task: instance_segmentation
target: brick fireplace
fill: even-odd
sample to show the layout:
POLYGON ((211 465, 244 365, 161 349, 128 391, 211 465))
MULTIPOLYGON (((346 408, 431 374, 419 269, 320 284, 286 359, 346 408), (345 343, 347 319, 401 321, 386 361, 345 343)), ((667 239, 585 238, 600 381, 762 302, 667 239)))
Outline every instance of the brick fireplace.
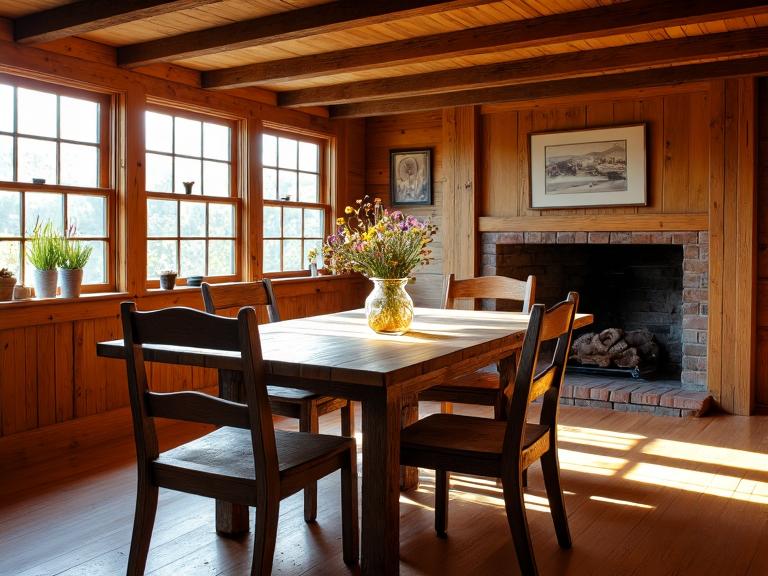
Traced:
POLYGON ((528 274, 536 274, 538 282, 536 300, 549 305, 563 298, 570 288, 584 293, 584 310, 597 312, 596 327, 603 328, 617 313, 611 306, 624 306, 620 314, 627 329, 646 327, 653 332, 666 351, 661 368, 662 376, 678 379, 685 390, 707 390, 708 256, 708 232, 507 232, 482 234, 482 274, 524 277, 528 274), (597 282, 601 283, 600 290, 594 290, 597 282))

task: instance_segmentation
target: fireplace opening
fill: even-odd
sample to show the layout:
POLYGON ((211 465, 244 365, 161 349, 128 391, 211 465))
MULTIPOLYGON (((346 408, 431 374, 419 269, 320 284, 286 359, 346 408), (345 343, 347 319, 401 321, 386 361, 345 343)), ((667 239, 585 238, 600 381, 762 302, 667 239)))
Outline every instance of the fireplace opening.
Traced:
POLYGON ((570 244, 566 245, 530 244, 507 244, 496 246, 497 273, 519 278, 532 274, 537 278, 536 301, 551 305, 563 299, 570 289, 580 293, 580 309, 594 314, 595 324, 574 333, 574 340, 586 332, 599 332, 609 329, 619 329, 625 331, 648 330, 659 346, 653 372, 646 363, 639 375, 644 377, 680 379, 683 362, 683 246, 674 244, 570 244))

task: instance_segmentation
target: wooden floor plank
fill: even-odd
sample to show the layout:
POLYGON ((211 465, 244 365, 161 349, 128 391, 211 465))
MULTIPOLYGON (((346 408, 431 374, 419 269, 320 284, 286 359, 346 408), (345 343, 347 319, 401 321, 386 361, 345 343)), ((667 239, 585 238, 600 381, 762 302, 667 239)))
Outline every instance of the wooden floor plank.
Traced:
MULTIPOLYGON (((574 547, 569 552, 558 549, 538 464, 531 469, 527 499, 529 523, 542 575, 757 574, 768 568, 768 550, 763 544, 768 536, 768 416, 746 418, 720 415, 698 419, 669 418, 578 407, 562 408, 560 439, 562 478, 574 547)), ((54 456, 43 460, 21 446, 29 435, 0 440, 0 456, 24 454, 15 461, 4 457, 0 486, 0 574, 27 576, 47 574, 96 575, 122 573, 126 566, 135 494, 134 454, 130 438, 93 430, 109 441, 57 445, 54 456)), ((454 475, 452 482, 448 539, 435 538, 433 527, 433 474, 422 469, 420 489, 401 494, 400 573, 406 576, 518 573, 499 486, 494 480, 454 475)), ((163 490, 146 571, 151 575, 246 574, 251 560, 251 535, 236 539, 222 538, 215 533, 213 501, 163 490)), ((303 522, 301 493, 282 502, 273 573, 290 576, 356 574, 342 563, 338 473, 319 482, 318 524, 309 526, 303 522)), ((166 428, 166 447, 200 432, 185 425, 166 428)), ((322 417, 321 428, 330 433, 338 431, 338 413, 322 417)), ((128 415, 117 412, 108 417, 109 428, 120 430, 128 415)), ((458 407, 458 412, 490 414, 486 408, 458 407)), ((97 426, 98 419, 83 424, 72 420, 67 427, 97 426)), ((277 426, 295 429, 295 422, 280 419, 277 426)), ((30 444, 43 451, 38 430, 30 444)), ((422 413, 434 410, 436 405, 422 405, 422 413)), ((81 438, 85 432, 69 431, 73 438, 81 438)))

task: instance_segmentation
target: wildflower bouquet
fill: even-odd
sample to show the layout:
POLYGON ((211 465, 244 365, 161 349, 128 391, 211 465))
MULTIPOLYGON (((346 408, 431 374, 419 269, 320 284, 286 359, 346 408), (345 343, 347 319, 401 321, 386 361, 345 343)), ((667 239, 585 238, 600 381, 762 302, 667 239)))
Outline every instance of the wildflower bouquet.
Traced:
POLYGON ((356 207, 346 206, 345 217, 337 219, 338 231, 328 237, 323 249, 324 260, 330 270, 337 273, 353 271, 361 273, 369 278, 400 279, 408 277, 417 266, 428 264, 432 259, 428 246, 436 232, 436 226, 400 212, 384 209, 379 198, 372 201, 367 197, 356 202, 356 207))

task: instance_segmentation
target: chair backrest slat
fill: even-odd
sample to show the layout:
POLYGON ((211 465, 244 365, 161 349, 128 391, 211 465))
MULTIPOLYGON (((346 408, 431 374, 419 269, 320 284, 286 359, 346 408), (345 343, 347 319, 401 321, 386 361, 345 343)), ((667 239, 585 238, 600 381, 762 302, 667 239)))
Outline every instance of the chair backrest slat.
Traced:
POLYGON ((534 276, 529 275, 526 281, 516 279, 504 276, 484 276, 460 280, 456 280, 454 274, 450 274, 445 284, 443 308, 454 308, 457 299, 497 299, 517 301, 522 303, 521 311, 528 314, 535 300, 536 280, 534 276))
POLYGON ((265 306, 267 311, 270 322, 276 322, 280 320, 279 312, 270 279, 264 279, 259 281, 247 282, 237 282, 212 285, 204 282, 201 286, 201 290, 206 312, 216 314, 223 310, 234 308, 238 309, 244 306, 265 306))
POLYGON ((236 320, 220 317, 190 308, 173 307, 154 311, 132 313, 128 318, 131 323, 131 331, 133 343, 142 344, 176 345, 197 348, 208 348, 235 351, 240 349, 236 320))
POLYGON ((194 391, 182 391, 180 392, 165 393, 147 392, 145 396, 148 416, 204 423, 220 426, 232 426, 242 428, 250 428, 250 420, 247 406, 194 391))
POLYGON ((559 393, 564 377, 566 360, 579 298, 577 293, 570 292, 567 299, 548 310, 541 304, 534 304, 517 369, 514 390, 510 399, 507 412, 507 425, 504 446, 504 460, 508 462, 520 457, 526 422, 527 409, 530 403, 537 398, 544 396, 540 419, 540 423, 549 426, 552 442, 556 440, 557 417, 559 402, 559 393), (552 359, 545 367, 538 369, 540 348, 543 342, 555 341, 556 345, 552 359))

